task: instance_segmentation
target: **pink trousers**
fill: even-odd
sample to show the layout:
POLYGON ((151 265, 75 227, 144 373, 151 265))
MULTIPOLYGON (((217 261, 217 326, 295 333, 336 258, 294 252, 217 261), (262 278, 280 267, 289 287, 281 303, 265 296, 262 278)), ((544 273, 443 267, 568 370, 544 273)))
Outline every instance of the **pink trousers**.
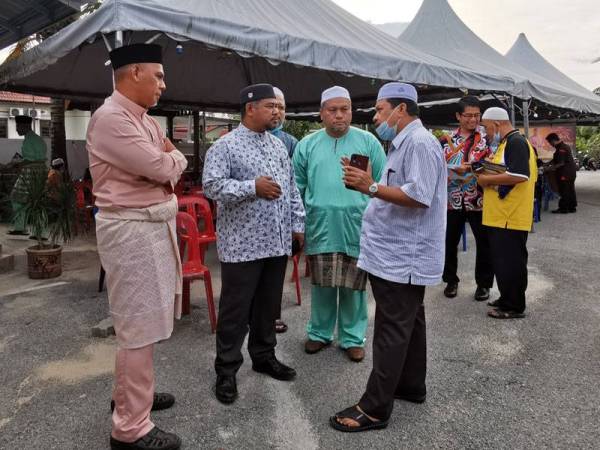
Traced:
POLYGON ((140 348, 130 349, 117 348, 115 367, 115 384, 112 398, 115 402, 115 407, 112 417, 112 436, 116 439, 123 442, 134 442, 149 432, 154 426, 150 419, 150 413, 153 401, 154 391, 153 345, 151 344, 140 348))

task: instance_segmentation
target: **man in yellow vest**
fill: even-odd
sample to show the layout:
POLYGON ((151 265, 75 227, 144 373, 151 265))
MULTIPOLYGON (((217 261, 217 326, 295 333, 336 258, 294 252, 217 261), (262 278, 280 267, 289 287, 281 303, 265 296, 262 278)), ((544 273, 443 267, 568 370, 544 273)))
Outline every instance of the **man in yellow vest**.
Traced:
POLYGON ((492 162, 503 166, 507 169, 502 173, 492 173, 485 171, 478 175, 478 184, 484 189, 483 206, 483 224, 487 226, 493 266, 501 298, 489 303, 493 308, 487 313, 490 317, 500 319, 524 318, 527 283, 527 264, 528 254, 526 244, 533 220, 534 189, 537 178, 536 158, 533 148, 527 139, 514 129, 505 110, 496 106, 486 110, 482 117, 482 125, 486 130, 486 134, 492 141, 492 146, 499 144, 492 162))

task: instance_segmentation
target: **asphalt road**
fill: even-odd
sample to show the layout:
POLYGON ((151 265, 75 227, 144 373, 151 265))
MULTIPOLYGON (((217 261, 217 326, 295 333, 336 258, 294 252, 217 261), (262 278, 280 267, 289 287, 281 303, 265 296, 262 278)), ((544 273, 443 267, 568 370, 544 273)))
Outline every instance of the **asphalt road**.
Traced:
MULTIPOLYGON (((329 428, 328 416, 360 399, 370 370, 372 323, 369 329, 366 360, 359 364, 350 362, 335 346, 315 355, 304 354, 305 327, 310 309, 309 282, 303 278, 303 305, 296 306, 292 283, 286 283, 283 314, 290 330, 279 337, 278 356, 298 370, 296 382, 278 382, 251 371, 248 357, 238 375, 239 399, 231 406, 222 406, 213 396, 214 337, 210 333, 201 282, 196 287, 193 314, 177 323, 172 339, 158 345, 155 355, 157 388, 177 395, 175 407, 152 415, 157 426, 179 433, 186 449, 380 449, 403 448, 598 448, 600 440, 600 270, 600 172, 582 173, 578 177, 579 213, 559 216, 545 213, 528 240, 530 263, 527 318, 515 321, 495 321, 486 317, 486 305, 472 301, 473 284, 474 242, 470 236, 468 251, 459 255, 461 283, 458 297, 451 300, 444 298, 441 285, 426 291, 426 308, 428 332, 428 399, 422 406, 397 401, 387 430, 345 435, 329 428)), ((20 271, 0 277, 0 292, 14 292, 0 296, 0 449, 107 449, 110 429, 109 403, 112 378, 114 339, 91 338, 90 328, 108 314, 105 294, 96 294, 97 258, 94 252, 67 254, 63 285, 21 293, 15 292, 35 285, 20 271)), ((375 310, 370 298, 370 318, 375 310)), ((218 281, 217 266, 212 277, 218 281)), ((215 282, 216 299, 220 288, 215 282)))

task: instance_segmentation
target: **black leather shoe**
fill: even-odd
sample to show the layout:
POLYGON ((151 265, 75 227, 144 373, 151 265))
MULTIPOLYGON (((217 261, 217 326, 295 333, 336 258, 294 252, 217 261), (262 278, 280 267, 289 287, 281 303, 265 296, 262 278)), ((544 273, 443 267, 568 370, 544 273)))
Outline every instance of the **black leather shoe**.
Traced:
POLYGON ((576 208, 571 208, 573 209, 569 209, 568 212, 569 213, 575 213, 577 212, 576 208))
POLYGON ((296 377, 296 371, 292 368, 287 366, 280 362, 274 357, 259 364, 253 363, 252 369, 257 372, 266 374, 270 376, 275 379, 283 381, 290 381, 296 377))
POLYGON ((448 298, 453 298, 457 296, 458 287, 458 283, 448 283, 445 289, 444 290, 444 295, 448 298))
POLYGON ((562 209, 558 208, 560 209, 552 210, 551 213, 556 214, 566 214, 570 211, 562 209))
POLYGON ((485 301, 489 299, 490 294, 490 290, 491 289, 478 286, 474 295, 474 299, 477 301, 485 301))
POLYGON ((217 399, 222 403, 226 404, 230 404, 234 402, 238 396, 237 385, 235 376, 227 376, 219 375, 218 377, 217 375, 216 388, 215 390, 217 399))
MULTIPOLYGON (((171 407, 175 402, 175 398, 172 394, 166 393, 154 393, 153 402, 151 410, 156 411, 167 409, 171 407)), ((110 404, 111 408, 111 412, 114 411, 115 405, 114 399, 110 404)))
POLYGON ((110 444, 111 450, 176 450, 180 449, 181 441, 179 437, 172 433, 168 433, 161 430, 155 426, 149 433, 132 443, 121 442, 110 436, 110 444))

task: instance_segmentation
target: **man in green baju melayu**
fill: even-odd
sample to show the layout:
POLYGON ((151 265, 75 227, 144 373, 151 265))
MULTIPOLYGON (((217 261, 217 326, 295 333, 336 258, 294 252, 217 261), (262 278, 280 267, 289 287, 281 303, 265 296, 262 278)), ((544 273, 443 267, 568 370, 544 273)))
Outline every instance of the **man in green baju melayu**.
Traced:
POLYGON ((23 158, 23 167, 11 193, 11 204, 14 216, 12 224, 12 230, 7 233, 10 235, 28 235, 27 231, 25 230, 24 217, 15 213, 23 207, 23 202, 27 193, 24 178, 30 170, 41 169, 46 168, 47 154, 47 149, 46 144, 43 139, 32 130, 32 118, 28 116, 20 115, 15 117, 16 127, 17 133, 24 138, 21 149, 21 154, 23 158))
POLYGON ((336 320, 338 325, 337 339, 339 347, 344 350, 352 361, 359 362, 364 358, 365 337, 368 319, 366 296, 366 274, 357 267, 362 216, 369 201, 369 196, 345 187, 342 181, 342 159, 355 154, 368 156, 374 179, 379 180, 386 158, 382 146, 372 134, 351 126, 352 108, 349 92, 344 87, 334 86, 322 92, 320 113, 324 128, 307 136, 298 143, 293 155, 293 163, 296 181, 304 202, 306 211, 305 253, 308 259, 311 272, 311 317, 307 327, 308 339, 305 345, 305 351, 310 354, 320 351, 333 342, 336 320))

